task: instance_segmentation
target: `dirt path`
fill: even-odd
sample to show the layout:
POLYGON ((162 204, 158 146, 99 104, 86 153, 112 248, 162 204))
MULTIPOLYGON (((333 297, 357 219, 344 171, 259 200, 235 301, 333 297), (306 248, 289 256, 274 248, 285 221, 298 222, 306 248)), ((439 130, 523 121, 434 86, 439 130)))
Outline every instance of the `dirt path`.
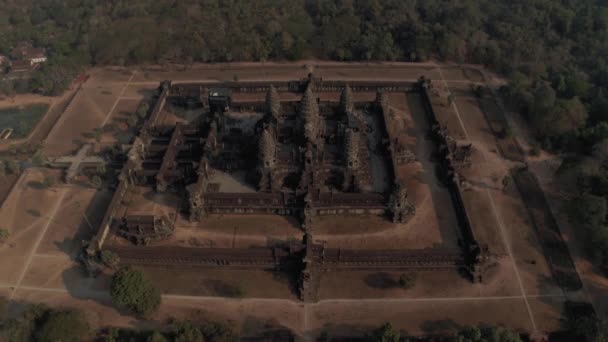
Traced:
POLYGON ((39 234, 34 245, 29 254, 17 281, 8 299, 11 300, 16 292, 19 288, 31 264, 35 254, 47 231, 54 219, 67 193, 67 189, 60 189, 61 194, 48 218, 48 219, 43 228, 39 234))
MULTIPOLYGON (((502 217, 499 213, 492 194, 488 188, 485 192, 487 196, 493 212, 493 215, 498 223, 499 232, 506 248, 509 258, 514 261, 516 260, 513 251, 502 217)), ((521 296, 524 301, 534 332, 537 332, 537 327, 531 307, 528 300, 528 297, 525 290, 520 272, 516 262, 513 262, 513 269, 521 292, 521 296)), ((455 101, 452 101, 452 106, 464 133, 466 140, 470 140, 469 136, 455 101)), ((450 92, 448 84, 444 78, 440 67, 438 67, 444 86, 450 92)), ((483 160, 486 161, 485 155, 481 154, 483 160)))

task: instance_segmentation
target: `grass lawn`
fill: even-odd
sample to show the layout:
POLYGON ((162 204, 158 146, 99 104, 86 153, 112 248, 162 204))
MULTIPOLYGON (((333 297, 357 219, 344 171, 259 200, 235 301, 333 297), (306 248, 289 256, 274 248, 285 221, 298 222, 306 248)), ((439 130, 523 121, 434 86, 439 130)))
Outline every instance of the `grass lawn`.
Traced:
POLYGON ((0 132, 7 128, 13 128, 14 130, 10 138, 22 138, 27 136, 46 112, 50 106, 45 103, 39 103, 23 106, 0 109, 0 132))

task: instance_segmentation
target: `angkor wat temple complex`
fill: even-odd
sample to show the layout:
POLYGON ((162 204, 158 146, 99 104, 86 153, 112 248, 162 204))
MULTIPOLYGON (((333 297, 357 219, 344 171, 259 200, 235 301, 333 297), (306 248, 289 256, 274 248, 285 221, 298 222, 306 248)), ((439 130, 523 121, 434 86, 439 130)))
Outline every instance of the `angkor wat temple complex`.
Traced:
POLYGON ((310 76, 306 79, 284 82, 174 83, 166 81, 159 86, 157 98, 127 154, 114 197, 90 252, 107 249, 118 253, 123 263, 163 265, 168 264, 208 267, 251 267, 274 269, 294 269, 301 273, 300 295, 305 300, 314 300, 317 271, 325 269, 356 268, 465 268, 474 280, 480 280, 486 257, 485 248, 477 242, 460 195, 461 187, 457 170, 470 162, 471 146, 457 143, 437 121, 428 97, 431 83, 423 78, 418 82, 326 81, 310 76), (458 218, 456 225, 462 240, 459 248, 442 248, 418 250, 367 250, 328 248, 313 241, 317 221, 323 216, 378 216, 396 224, 405 224, 416 216, 416 207, 407 194, 411 166, 417 155, 408 147, 389 103, 391 93, 421 92, 427 104, 429 135, 437 145, 438 165, 449 189, 458 218), (296 217, 302 230, 303 240, 286 248, 179 248, 156 244, 174 234, 176 220, 181 217, 193 226, 217 215, 284 215, 296 217), (125 215, 125 194, 137 187, 152 188, 157 199, 165 195, 175 197, 175 215, 152 211, 125 215), (133 245, 106 244, 109 235, 120 236, 133 245), (178 113, 170 108, 193 108, 203 114, 189 120, 188 110, 178 113))

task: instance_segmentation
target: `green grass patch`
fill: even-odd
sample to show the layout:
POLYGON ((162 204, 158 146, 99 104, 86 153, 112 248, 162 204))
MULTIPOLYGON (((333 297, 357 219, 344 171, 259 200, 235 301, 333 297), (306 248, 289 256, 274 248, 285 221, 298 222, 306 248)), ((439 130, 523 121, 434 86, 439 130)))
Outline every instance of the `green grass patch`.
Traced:
POLYGON ((47 111, 50 104, 42 103, 0 109, 0 132, 5 129, 9 128, 13 128, 13 132, 10 138, 23 138, 28 135, 47 111))

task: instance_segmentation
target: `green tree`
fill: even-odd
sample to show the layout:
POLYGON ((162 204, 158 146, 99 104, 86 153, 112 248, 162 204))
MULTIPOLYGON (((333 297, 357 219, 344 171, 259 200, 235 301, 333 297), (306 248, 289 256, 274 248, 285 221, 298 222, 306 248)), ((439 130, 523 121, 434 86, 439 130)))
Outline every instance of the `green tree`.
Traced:
POLYGON ((205 337, 201 329, 190 321, 184 321, 182 322, 175 322, 174 333, 174 342, 205 342, 205 337))
POLYGON ((43 156, 41 151, 38 151, 32 156, 31 161, 33 165, 38 167, 43 166, 44 163, 46 158, 43 156))
POLYGON ((369 339, 374 342, 399 342, 400 336, 399 331, 395 330, 390 323, 386 323, 379 328, 373 331, 369 339))
POLYGON ((145 102, 140 103, 136 111, 137 116, 140 118, 145 118, 148 112, 149 108, 149 107, 148 103, 144 101, 145 102))
POLYGON ((19 163, 15 160, 13 159, 9 159, 5 161, 7 171, 11 174, 17 174, 21 171, 19 163))
POLYGON ((4 242, 9 238, 10 234, 10 232, 6 229, 0 229, 0 242, 4 242))
POLYGON ((101 176, 105 175, 107 171, 106 166, 105 164, 101 164, 96 167, 96 173, 101 176))
POLYGON ((138 121, 138 119, 137 115, 129 115, 127 118, 127 124, 131 127, 135 127, 138 121))
POLYGON ((161 302, 161 298, 160 293, 143 272, 129 267, 125 267, 116 272, 112 278, 111 287, 111 295, 115 304, 126 308, 139 315, 145 316, 151 313, 157 309, 161 302))
POLYGON ((75 311, 62 311, 60 312, 53 312, 49 313, 45 321, 40 328, 40 330, 36 333, 37 337, 36 341, 41 342, 54 342, 58 341, 67 342, 77 342, 89 340, 90 335, 90 328, 82 313, 75 311))
POLYGON ((42 183, 44 187, 49 188, 53 187, 56 183, 56 181, 55 177, 48 175, 46 176, 45 176, 42 183))
POLYGON ((103 129, 101 128, 95 128, 93 132, 93 136, 96 141, 99 142, 101 141, 103 134, 103 129))
POLYGON ((100 176, 98 175, 94 175, 91 180, 92 185, 96 188, 98 188, 98 189, 102 187, 103 182, 100 176))
POLYGON ((164 337, 164 335, 157 331, 155 331, 145 340, 148 342, 165 342, 169 341, 164 337))
POLYGON ((5 341, 18 342, 29 342, 34 340, 34 334, 37 330, 37 323, 42 320, 48 311, 47 307, 40 304, 28 306, 20 316, 4 321, 0 328, 0 334, 4 339, 5 341))
POLYGON ((456 334, 455 339, 458 342, 490 342, 488 341, 497 342, 522 342, 521 338, 516 332, 499 327, 491 326, 485 327, 466 327, 456 334))

